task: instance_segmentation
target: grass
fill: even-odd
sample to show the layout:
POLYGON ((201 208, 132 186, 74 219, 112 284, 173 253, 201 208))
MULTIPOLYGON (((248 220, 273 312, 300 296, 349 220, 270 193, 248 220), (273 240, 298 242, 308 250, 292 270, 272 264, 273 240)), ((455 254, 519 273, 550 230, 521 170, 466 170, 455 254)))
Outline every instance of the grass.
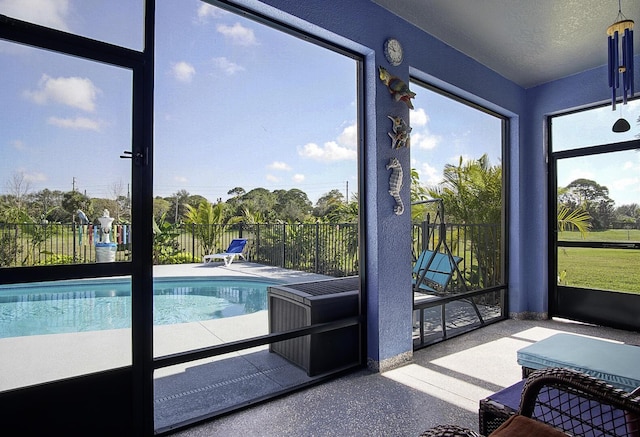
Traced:
POLYGON ((558 253, 558 272, 567 271, 562 284, 579 287, 618 291, 632 293, 640 293, 640 251, 636 250, 584 248, 559 248, 558 253))
POLYGON ((586 234, 584 239, 578 231, 567 231, 558 233, 558 240, 563 241, 574 241, 578 240, 591 241, 625 242, 631 241, 640 242, 640 229, 608 229, 610 230, 598 231, 591 231, 586 234))

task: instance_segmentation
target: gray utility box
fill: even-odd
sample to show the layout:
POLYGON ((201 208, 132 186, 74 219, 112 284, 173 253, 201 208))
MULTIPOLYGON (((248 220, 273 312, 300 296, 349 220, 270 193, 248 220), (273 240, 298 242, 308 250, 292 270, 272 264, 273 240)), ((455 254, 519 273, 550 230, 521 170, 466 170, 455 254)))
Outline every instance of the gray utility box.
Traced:
MULTIPOLYGON (((359 276, 350 277, 268 287, 269 333, 276 333, 309 326, 313 324, 333 321, 359 315, 359 276)), ((305 370, 309 377, 355 365, 360 364, 360 327, 356 325, 329 331, 300 337, 270 344, 270 351, 276 353, 305 370)))

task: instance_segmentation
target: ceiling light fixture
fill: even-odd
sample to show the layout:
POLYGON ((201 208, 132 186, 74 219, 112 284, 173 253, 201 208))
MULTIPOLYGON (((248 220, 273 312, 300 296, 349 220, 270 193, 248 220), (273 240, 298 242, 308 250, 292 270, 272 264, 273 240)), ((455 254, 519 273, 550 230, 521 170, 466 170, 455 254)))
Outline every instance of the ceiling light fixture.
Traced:
POLYGON ((612 110, 616 110, 617 91, 622 81, 622 96, 623 104, 627 104, 627 98, 633 96, 634 92, 633 57, 633 31, 634 21, 626 18, 621 11, 621 0, 619 0, 619 9, 617 18, 615 23, 608 27, 607 31, 608 39, 608 75, 609 85, 611 89, 612 103, 612 110))

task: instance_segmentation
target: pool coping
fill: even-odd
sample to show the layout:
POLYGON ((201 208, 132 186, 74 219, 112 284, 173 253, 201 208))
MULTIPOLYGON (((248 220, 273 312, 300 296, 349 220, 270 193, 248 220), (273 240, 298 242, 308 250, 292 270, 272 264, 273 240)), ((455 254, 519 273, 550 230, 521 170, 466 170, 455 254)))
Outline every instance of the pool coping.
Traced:
MULTIPOLYGON (((111 330, 5 338, 0 339, 0 354, 3 358, 0 368, 0 391, 9 390, 52 381, 131 365, 131 340, 130 329, 111 330)), ((267 326, 267 310, 256 313, 228 318, 172 325, 161 325, 154 327, 154 349, 156 357, 193 349, 262 335, 261 329, 267 326)), ((154 266, 154 277, 163 278, 197 276, 217 278, 230 277, 241 279, 258 279, 290 283, 311 281, 330 278, 327 276, 245 262, 235 262, 228 266, 218 263, 154 266)), ((161 374, 166 376, 167 372, 178 372, 179 367, 161 374)))

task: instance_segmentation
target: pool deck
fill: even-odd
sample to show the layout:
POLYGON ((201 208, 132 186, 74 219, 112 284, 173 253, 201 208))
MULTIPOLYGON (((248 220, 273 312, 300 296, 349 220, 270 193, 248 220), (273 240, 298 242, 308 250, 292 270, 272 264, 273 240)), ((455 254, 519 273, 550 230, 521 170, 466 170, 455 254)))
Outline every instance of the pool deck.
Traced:
MULTIPOLYGON (((130 329, 111 330, 5 338, 0 339, 0 391, 32 385, 64 378, 131 365, 131 336, 130 329)), ((154 354, 159 356, 251 337, 267 334, 267 310, 248 315, 207 321, 154 327, 154 354)), ((154 277, 180 277, 197 276, 276 280, 285 283, 291 283, 327 279, 327 276, 289 270, 246 262, 235 262, 229 266, 214 261, 215 263, 154 266, 154 277)), ((158 377, 182 371, 177 367, 156 372, 158 377)))
POLYGON ((204 264, 200 263, 192 264, 164 265, 154 266, 154 277, 208 276, 215 277, 233 277, 251 279, 261 279, 276 280, 290 283, 326 279, 330 278, 328 276, 269 266, 249 262, 237 261, 226 267, 223 262, 212 262, 204 264))
MULTIPOLYGON (((231 436, 249 435, 264 436, 416 436, 430 427, 444 423, 453 423, 478 430, 478 400, 518 381, 522 374, 516 360, 516 350, 559 332, 566 332, 640 345, 640 333, 556 320, 506 320, 415 352, 411 364, 383 373, 373 373, 364 369, 190 428, 175 432, 176 437, 231 436)), ((309 381, 305 372, 262 347, 156 371, 155 377, 155 426, 166 431, 174 424, 211 412, 309 381)), ((71 376, 69 372, 79 375, 130 364, 130 330, 121 330, 0 339, 0 390, 24 386, 71 376)), ((267 311, 242 316, 187 324, 158 326, 154 330, 154 349, 157 356, 263 334, 267 323, 267 311)), ((156 277, 201 276, 270 279, 291 283, 323 279, 327 277, 235 261, 231 266, 194 264, 154 267, 156 277)))

